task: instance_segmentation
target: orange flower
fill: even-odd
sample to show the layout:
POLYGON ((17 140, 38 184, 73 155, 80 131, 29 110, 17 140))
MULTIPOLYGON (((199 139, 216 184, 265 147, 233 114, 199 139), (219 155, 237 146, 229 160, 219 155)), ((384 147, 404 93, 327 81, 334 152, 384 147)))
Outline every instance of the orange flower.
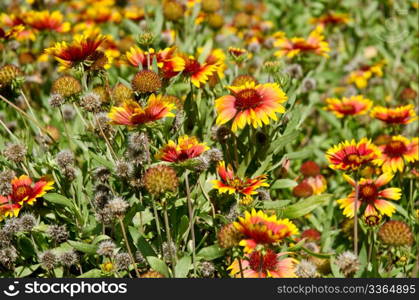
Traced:
POLYGON ((410 105, 401 106, 394 108, 388 108, 381 106, 375 106, 372 110, 370 115, 374 118, 382 121, 388 124, 407 124, 417 120, 418 119, 413 105, 409 104, 410 105))
POLYGON ((210 64, 205 62, 201 64, 194 56, 182 55, 185 62, 185 67, 182 74, 191 79, 192 84, 199 88, 200 87, 206 84, 209 78, 217 74, 218 70, 217 66, 214 64, 210 64))
POLYGON ((358 143, 354 140, 350 141, 345 141, 339 144, 334 146, 327 151, 326 156, 329 162, 329 167, 336 170, 348 170, 353 171, 365 166, 367 164, 380 157, 381 153, 379 149, 366 138, 362 138, 358 143))
POLYGON ((359 70, 356 70, 352 72, 348 75, 347 82, 350 84, 354 83, 359 89, 364 89, 368 84, 369 79, 374 75, 378 77, 382 77, 383 73, 382 69, 384 65, 384 61, 382 61, 375 64, 362 66, 359 70))
POLYGON ((260 244, 265 245, 279 242, 288 237, 295 234, 298 234, 298 229, 292 222, 287 219, 277 219, 276 215, 268 216, 262 211, 255 212, 257 211, 253 208, 251 212, 246 211, 244 217, 239 217, 237 222, 232 223, 236 229, 244 235, 245 239, 241 240, 239 245, 244 246, 244 252, 251 252, 260 244))
POLYGON ((253 125, 254 128, 260 127, 264 124, 269 124, 269 119, 277 120, 276 113, 285 113, 285 108, 280 104, 287 100, 287 97, 280 87, 276 83, 256 84, 253 82, 247 82, 241 86, 229 86, 228 88, 232 94, 220 97, 215 102, 215 106, 218 116, 216 122, 219 125, 225 124, 233 118, 232 129, 234 132, 245 127, 246 124, 253 125))
POLYGON ((169 162, 177 163, 181 162, 197 157, 210 148, 204 143, 199 143, 196 137, 190 137, 185 135, 178 138, 178 143, 176 144, 173 140, 169 140, 168 144, 163 147, 156 156, 159 159, 169 162))
POLYGON ((374 161, 377 165, 381 165, 384 172, 394 172, 394 173, 398 171, 403 172, 405 163, 410 163, 419 160, 419 138, 416 137, 409 141, 408 139, 400 135, 396 136, 392 136, 390 140, 385 144, 378 147, 382 153, 381 157, 374 161))
POLYGON ((286 56, 289 58, 292 58, 297 55, 301 53, 313 53, 320 56, 328 57, 328 52, 330 52, 329 44, 324 40, 323 31, 323 26, 317 26, 309 35, 307 39, 299 37, 295 37, 290 39, 281 34, 277 34, 278 38, 274 45, 280 49, 274 54, 279 57, 286 56))
POLYGON ((175 54, 176 47, 166 48, 157 52, 152 48, 148 52, 141 50, 139 47, 135 46, 130 48, 126 54, 126 58, 127 62, 135 67, 137 67, 141 65, 143 69, 152 68, 153 60, 156 59, 158 67, 163 77, 168 78, 174 77, 180 72, 184 70, 185 66, 185 62, 183 58, 175 54))
POLYGON ((129 99, 125 100, 121 106, 112 107, 110 112, 109 112, 108 116, 112 121, 113 124, 120 125, 124 125, 131 126, 140 125, 159 120, 165 117, 174 117, 174 114, 171 112, 174 108, 174 104, 166 101, 161 95, 157 95, 151 94, 147 101, 147 105, 143 107, 138 103, 134 101, 129 99))
POLYGON ((241 265, 243 272, 243 278, 293 278, 297 277, 295 273, 295 268, 298 261, 292 258, 279 258, 289 253, 275 253, 273 250, 269 249, 265 252, 257 251, 245 255, 245 259, 241 259, 240 263, 236 258, 228 268, 232 277, 240 277, 241 275, 240 265, 241 265))
POLYGON ((37 30, 42 31, 54 31, 62 33, 68 32, 70 29, 70 22, 63 22, 63 15, 58 11, 51 12, 47 11, 29 11, 26 17, 26 21, 28 25, 37 30))
POLYGON ((325 26, 330 25, 348 24, 350 20, 348 14, 330 12, 317 18, 312 18, 310 21, 311 24, 317 24, 325 26))
POLYGON ((225 168, 225 161, 220 161, 217 167, 218 174, 222 180, 212 180, 213 187, 219 191, 219 193, 227 193, 232 194, 236 193, 240 195, 244 196, 246 202, 252 201, 251 195, 257 194, 256 190, 261 187, 267 187, 270 185, 266 181, 266 175, 262 175, 251 179, 249 178, 241 179, 235 175, 230 165, 225 168))
MULTIPOLYGON (((390 173, 384 173, 375 180, 362 178, 359 182, 359 192, 357 206, 357 212, 361 207, 361 205, 365 205, 364 216, 377 215, 377 211, 390 217, 396 209, 394 204, 384 199, 399 200, 401 196, 401 188, 387 188, 380 191, 380 188, 390 182, 394 175, 390 173)), ((344 215, 350 218, 354 217, 355 199, 355 189, 345 198, 337 200, 344 215)), ((355 181, 351 177, 344 174, 344 178, 355 188, 355 181)))
POLYGON ((326 101, 328 105, 325 109, 331 111, 339 118, 347 116, 361 115, 366 113, 371 107, 373 103, 370 99, 364 98, 361 94, 356 96, 352 96, 349 98, 344 97, 340 100, 336 98, 327 98, 326 101))
POLYGON ((62 65, 62 69, 70 68, 82 63, 88 62, 97 52, 97 50, 106 38, 99 34, 92 34, 86 35, 77 35, 71 44, 64 42, 58 42, 52 47, 46 49, 45 52, 55 57, 56 60, 62 65))
POLYGON ((17 217, 22 207, 26 204, 33 205, 37 198, 39 198, 46 194, 47 191, 53 189, 54 182, 46 179, 42 179, 33 184, 33 181, 26 175, 22 175, 18 178, 14 178, 11 182, 12 186, 12 193, 7 196, 0 196, 0 221, 7 217, 17 217))

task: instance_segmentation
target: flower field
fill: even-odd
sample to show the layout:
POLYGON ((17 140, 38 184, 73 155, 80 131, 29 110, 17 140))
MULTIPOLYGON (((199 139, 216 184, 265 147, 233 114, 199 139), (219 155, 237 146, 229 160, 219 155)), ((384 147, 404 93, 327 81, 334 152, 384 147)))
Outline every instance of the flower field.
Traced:
POLYGON ((345 0, 323 1, 264 0, 2 0, 0 10, 0 277, 73 278, 363 278, 417 277, 419 272, 418 251, 419 192, 418 83, 418 2, 345 0))

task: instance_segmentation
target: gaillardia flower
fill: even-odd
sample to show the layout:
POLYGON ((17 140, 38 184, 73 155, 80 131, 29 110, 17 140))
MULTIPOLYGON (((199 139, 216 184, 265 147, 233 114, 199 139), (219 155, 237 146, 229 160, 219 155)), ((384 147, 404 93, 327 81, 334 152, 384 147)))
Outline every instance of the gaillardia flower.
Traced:
POLYGON ((377 119, 391 125, 400 124, 407 124, 412 122, 418 119, 413 105, 409 104, 410 105, 401 106, 394 108, 388 108, 381 106, 375 106, 372 110, 370 114, 373 118, 377 119))
POLYGON ((33 184, 33 181, 26 175, 22 175, 18 178, 14 178, 11 182, 12 186, 12 191, 10 195, 4 196, 0 195, 0 221, 7 217, 14 217, 18 216, 21 208, 26 204, 33 205, 37 198, 39 198, 46 194, 47 191, 53 189, 54 182, 46 179, 42 179, 33 184))
POLYGON ((222 180, 212 180, 213 187, 219 191, 219 193, 227 193, 232 194, 236 193, 244 197, 244 202, 251 202, 252 200, 251 195, 257 194, 257 189, 261 187, 267 187, 270 185, 266 181, 266 175, 261 175, 251 179, 249 178, 241 179, 235 175, 233 171, 231 166, 225 166, 225 161, 220 161, 217 167, 218 174, 222 180))
MULTIPOLYGON (((388 188, 380 190, 380 188, 390 182, 394 175, 390 173, 384 173, 375 180, 362 178, 358 183, 359 187, 358 186, 359 191, 357 204, 357 212, 361 207, 361 205, 365 205, 364 216, 375 215, 379 212, 390 217, 396 209, 393 204, 385 199, 395 200, 399 200, 401 196, 401 188, 388 188)), ((344 215, 350 218, 354 217, 355 200, 355 183, 354 179, 344 173, 344 177, 354 188, 354 190, 345 198, 337 200, 344 215)))
POLYGON ((213 76, 217 74, 219 69, 216 64, 211 64, 205 62, 201 64, 194 56, 182 55, 185 62, 185 67, 183 71, 183 75, 190 79, 193 85, 199 88, 200 87, 206 84, 209 79, 213 76))
POLYGON ((127 99, 122 103, 122 106, 116 106, 112 107, 108 115, 108 116, 112 121, 113 124, 120 125, 134 126, 143 124, 159 120, 165 117, 174 117, 174 114, 171 112, 174 108, 174 104, 166 102, 162 96, 163 95, 157 95, 151 94, 147 101, 147 105, 143 107, 137 102, 133 100, 127 99))
POLYGON ((340 13, 330 12, 328 13, 323 15, 317 18, 311 18, 310 23, 314 24, 318 24, 324 26, 331 25, 348 24, 350 20, 349 16, 344 13, 340 13))
POLYGON ((70 22, 63 22, 63 15, 58 11, 51 12, 47 11, 29 11, 25 19, 26 23, 31 27, 40 31, 54 31, 62 33, 70 31, 70 22))
POLYGON ((229 86, 228 88, 231 92, 231 94, 220 97, 215 102, 215 106, 218 116, 216 121, 217 125, 222 125, 233 119, 232 128, 234 132, 245 127, 246 124, 253 125, 254 128, 260 127, 264 124, 269 124, 270 119, 277 120, 276 113, 285 113, 285 108, 280 104, 287 100, 287 96, 276 83, 256 84, 253 82, 247 82, 241 86, 229 86))
POLYGON ((373 103, 370 99, 365 98, 361 95, 355 95, 357 96, 352 96, 348 98, 344 97, 341 100, 336 98, 327 98, 325 102, 329 105, 325 109, 333 112, 337 116, 335 117, 341 118, 347 116, 361 115, 366 113, 371 107, 373 103))
POLYGON ((156 156, 158 159, 169 162, 177 163, 181 162, 200 156, 204 152, 210 148, 204 143, 199 142, 196 137, 190 137, 185 135, 178 138, 178 143, 176 144, 173 140, 169 140, 168 144, 163 147, 156 156))
POLYGON ((135 46, 130 48, 126 54, 126 58, 127 62, 135 67, 141 66, 145 69, 151 69, 154 59, 156 59, 157 65, 160 71, 161 75, 165 78, 170 78, 177 75, 180 72, 184 70, 185 66, 185 62, 183 58, 175 54, 176 49, 175 47, 167 48, 163 50, 156 51, 152 48, 149 49, 149 51, 142 51, 139 47, 135 46))
POLYGON ((392 136, 390 140, 386 144, 379 146, 380 151, 381 149, 382 155, 378 159, 373 162, 381 166, 384 172, 394 172, 394 173, 398 171, 403 172, 405 163, 410 163, 419 160, 419 138, 414 138, 410 140, 400 135, 396 136, 392 136))
POLYGON ((295 37, 290 39, 283 35, 279 35, 277 40, 274 45, 274 46, 279 48, 279 50, 275 52, 275 55, 279 57, 287 56, 288 58, 292 58, 297 55, 301 53, 313 53, 320 56, 328 57, 328 52, 330 52, 329 44, 325 40, 323 33, 323 26, 317 26, 309 35, 307 39, 299 37, 295 37))
POLYGON ((326 156, 329 162, 329 167, 336 170, 345 170, 354 171, 380 157, 381 153, 377 146, 371 143, 371 141, 366 138, 362 138, 358 143, 354 140, 350 141, 345 141, 339 144, 334 146, 327 151, 326 156))
POLYGON ((232 264, 228 268, 232 277, 241 277, 240 264, 241 264, 244 278, 293 278, 297 277, 295 273, 295 268, 298 261, 292 258, 280 258, 289 253, 275 253, 273 250, 269 249, 264 253, 261 251, 255 251, 249 254, 246 254, 244 259, 239 262, 238 259, 234 260, 232 264))
POLYGON ((382 69, 384 65, 384 61, 382 61, 375 64, 362 66, 360 69, 353 71, 348 75, 347 82, 350 84, 354 83, 359 89, 364 89, 368 84, 369 79, 374 75, 378 77, 382 77, 383 73, 382 69))
POLYGON ((87 62, 91 60, 96 54, 98 47, 103 43, 106 38, 99 34, 92 34, 88 35, 79 35, 75 36, 74 40, 69 44, 66 42, 58 42, 52 47, 46 49, 45 52, 55 57, 56 60, 62 65, 60 69, 67 69, 75 66, 78 64, 87 62))
POLYGON ((277 219, 276 215, 269 216, 262 211, 255 212, 257 211, 253 208, 251 212, 246 211, 244 217, 239 217, 237 222, 233 223, 237 230, 244 235, 244 239, 239 244, 244 247, 244 252, 252 252, 255 247, 260 244, 265 245, 279 242, 288 237, 295 234, 298 234, 298 229, 292 222, 287 219, 277 219))

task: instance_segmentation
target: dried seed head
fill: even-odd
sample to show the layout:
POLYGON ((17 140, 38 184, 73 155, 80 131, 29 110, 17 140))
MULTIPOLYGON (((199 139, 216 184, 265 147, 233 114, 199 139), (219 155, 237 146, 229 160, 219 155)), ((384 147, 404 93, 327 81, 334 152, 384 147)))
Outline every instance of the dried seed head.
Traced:
POLYGON ((161 80, 158 74, 153 71, 149 70, 142 70, 137 73, 132 80, 131 84, 134 91, 141 93, 152 93, 156 92, 161 88, 162 84, 161 80))
POLYGON ((59 167, 63 169, 64 169, 73 165, 74 163, 74 155, 71 151, 66 149, 59 152, 56 156, 56 161, 59 167))
POLYGON ((149 193, 157 196, 166 192, 176 192, 178 184, 178 179, 176 173, 174 169, 168 166, 164 165, 155 166, 148 168, 143 177, 143 180, 145 187, 149 193))
POLYGON ((136 261, 140 264, 145 265, 147 264, 147 261, 143 255, 140 251, 136 251, 135 256, 136 261))
POLYGON ((110 240, 107 240, 100 243, 98 248, 97 253, 104 256, 111 257, 113 256, 116 248, 116 246, 114 242, 110 240))
POLYGON ((15 178, 15 174, 14 171, 10 170, 7 170, 0 172, 0 194, 1 196, 5 196, 9 195, 13 192, 13 188, 11 182, 12 179, 15 178))
POLYGON ((259 189, 257 190, 258 194, 258 198, 262 201, 270 201, 271 199, 270 195, 269 190, 265 189, 259 189))
POLYGON ((122 217, 125 215, 126 211, 129 206, 129 203, 122 198, 120 197, 115 197, 106 204, 105 209, 108 209, 111 214, 116 217, 122 217))
POLYGON ((23 74, 21 70, 16 66, 12 64, 7 64, 0 68, 0 88, 3 88, 12 84, 13 81, 19 77, 23 76, 23 74))
POLYGON ((19 219, 19 222, 21 230, 22 231, 30 231, 36 226, 38 222, 34 215, 29 213, 25 213, 27 214, 23 214, 19 219))
POLYGON ((65 102, 65 98, 58 94, 52 94, 49 99, 48 101, 50 106, 54 108, 58 108, 62 106, 65 102))
POLYGON ((0 264, 1 264, 8 269, 12 269, 13 267, 14 262, 16 261, 18 256, 17 253, 16 249, 12 246, 7 246, 9 247, 1 248, 0 251, 0 264))
POLYGON ((306 93, 312 90, 316 89, 317 83, 316 85, 316 80, 313 78, 305 78, 302 83, 302 92, 306 93))
POLYGON ((115 257, 115 264, 117 269, 120 270, 128 269, 131 263, 130 257, 128 253, 118 253, 115 257))
POLYGON ((49 250, 47 250, 45 251, 39 255, 39 261, 41 265, 44 269, 49 270, 53 269, 58 263, 58 259, 56 255, 53 251, 49 250))
POLYGON ((199 267, 201 274, 204 278, 208 278, 213 277, 215 270, 215 268, 213 263, 208 261, 205 261, 201 263, 199 267))
POLYGON ((133 92, 130 88, 125 85, 121 83, 119 83, 113 88, 112 93, 112 97, 117 104, 122 103, 127 100, 133 100, 134 98, 133 92))
POLYGON ((106 113, 99 113, 95 115, 95 121, 94 126, 95 126, 94 130, 97 135, 101 138, 103 139, 103 135, 105 135, 107 139, 112 140, 115 133, 115 129, 111 126, 110 121, 106 113))
POLYGON ((67 181, 73 181, 75 179, 76 175, 76 169, 73 167, 71 166, 69 166, 63 169, 62 170, 63 178, 64 176, 67 181))
POLYGON ((53 94, 58 94, 65 98, 67 98, 75 95, 80 93, 82 91, 82 87, 80 83, 75 77, 69 75, 65 75, 61 77, 60 77, 53 82, 51 92, 53 94))
POLYGON ((224 143, 228 142, 227 141, 230 137, 232 133, 232 132, 229 127, 223 126, 219 126, 221 127, 215 126, 211 128, 212 134, 212 139, 224 144, 224 143))
POLYGON ((290 64, 285 70, 289 75, 290 77, 295 78, 297 79, 302 77, 303 75, 303 71, 301 65, 297 64, 290 64))
POLYGON ((69 267, 78 263, 78 257, 77 253, 73 250, 71 250, 63 253, 59 256, 59 260, 63 266, 69 267))
POLYGON ((124 178, 129 178, 133 171, 132 164, 126 161, 117 161, 115 167, 115 174, 119 177, 124 178))
POLYGON ((8 232, 12 235, 13 235, 19 232, 20 230, 20 224, 17 218, 9 218, 11 219, 7 219, 2 229, 8 232))
POLYGON ((176 246, 173 242, 169 243, 167 242, 163 242, 162 247, 163 257, 166 262, 171 262, 172 258, 172 254, 175 258, 176 256, 176 246))
POLYGON ((2 228, 1 230, 0 228, 0 249, 4 247, 9 246, 12 240, 12 235, 7 231, 2 228))
POLYGON ((103 209, 98 209, 95 213, 95 219, 99 222, 105 225, 109 225, 113 223, 114 217, 113 215, 108 208, 104 207, 103 209))
POLYGON ((336 258, 335 262, 336 264, 339 268, 342 273, 347 277, 351 276, 360 269, 360 262, 357 255, 350 251, 345 251, 336 258))
POLYGON ((92 203, 95 209, 103 209, 110 199, 110 194, 107 192, 98 192, 94 194, 94 195, 92 203))
POLYGON ((411 246, 414 240, 413 235, 411 229, 405 222, 401 221, 391 220, 393 221, 389 221, 382 225, 378 232, 379 239, 385 244, 391 246, 411 246))
POLYGON ((207 150, 203 155, 208 158, 208 160, 212 162, 217 163, 223 160, 224 159, 222 151, 216 148, 214 148, 207 150))
POLYGON ((93 92, 92 92, 85 94, 81 99, 79 105, 84 109, 89 112, 99 112, 101 108, 101 104, 100 96, 97 94, 93 92))
POLYGON ((301 262, 297 265, 295 273, 298 277, 303 278, 315 278, 319 276, 316 265, 311 262, 307 260, 304 259, 300 261, 301 262))
POLYGON ((26 153, 26 147, 20 144, 16 143, 9 143, 5 148, 3 152, 3 154, 6 159, 15 163, 19 163, 24 161, 26 153))
POLYGON ((128 147, 133 150, 136 151, 145 151, 149 146, 149 141, 147 135, 148 134, 136 132, 130 135, 128 139, 128 147))
POLYGON ((222 227, 218 233, 217 240, 218 238, 218 244, 223 248, 231 248, 238 245, 243 236, 242 235, 235 227, 233 224, 227 224, 222 227))
POLYGON ((76 114, 76 113, 72 105, 68 104, 64 104, 66 105, 63 105, 62 110, 64 121, 69 121, 73 120, 76 114))
POLYGON ((46 234, 51 238, 53 242, 58 243, 60 243, 66 241, 68 238, 69 234, 66 228, 66 225, 49 225, 46 234))
POLYGON ((210 160, 206 157, 208 156, 201 155, 201 156, 194 158, 193 158, 190 162, 194 169, 195 170, 198 172, 203 172, 207 170, 210 166, 210 160))

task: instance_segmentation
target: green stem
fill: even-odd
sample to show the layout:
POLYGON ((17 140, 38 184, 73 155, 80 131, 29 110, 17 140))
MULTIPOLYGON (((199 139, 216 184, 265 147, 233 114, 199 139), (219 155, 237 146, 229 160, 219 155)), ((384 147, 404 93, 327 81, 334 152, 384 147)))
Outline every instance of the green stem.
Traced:
POLYGON ((196 275, 196 251, 195 247, 196 243, 194 225, 194 218, 192 202, 190 192, 189 182, 188 175, 189 175, 188 171, 186 171, 185 176, 185 180, 187 197, 187 201, 189 218, 189 226, 191 234, 192 240, 192 255, 193 263, 194 275, 196 275))
POLYGON ((174 244, 172 240, 170 229, 168 214, 167 209, 167 203, 164 203, 163 208, 164 219, 165 225, 166 235, 167 241, 169 245, 168 246, 170 257, 172 263, 172 267, 173 277, 176 278, 175 270, 176 260, 177 260, 176 255, 177 257, 176 253, 173 253, 172 245, 174 244))

